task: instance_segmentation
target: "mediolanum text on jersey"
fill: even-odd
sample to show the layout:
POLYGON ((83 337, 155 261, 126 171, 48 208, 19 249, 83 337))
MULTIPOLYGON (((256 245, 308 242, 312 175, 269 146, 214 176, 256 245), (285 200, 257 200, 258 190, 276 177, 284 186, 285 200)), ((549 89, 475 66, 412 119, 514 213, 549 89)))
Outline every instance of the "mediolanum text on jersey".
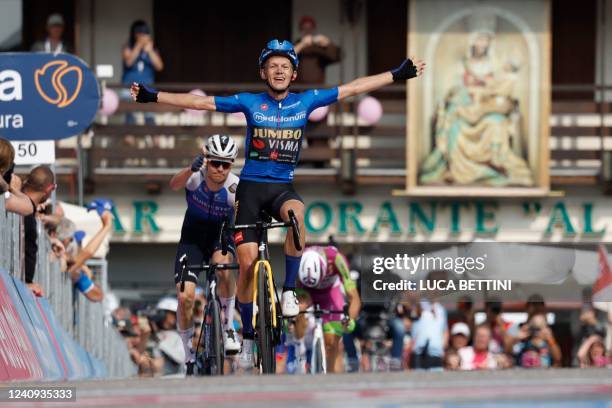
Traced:
POLYGON ((276 128, 258 127, 254 127, 253 130, 252 136, 257 138, 278 139, 284 139, 282 140, 290 139, 297 140, 301 139, 302 135, 302 128, 276 128))
POLYGON ((302 111, 290 116, 281 116, 279 117, 275 115, 271 115, 267 116, 261 112, 256 112, 253 114, 253 118, 258 124, 265 121, 272 122, 276 122, 280 120, 282 122, 293 122, 302 120, 306 118, 306 111, 302 111))

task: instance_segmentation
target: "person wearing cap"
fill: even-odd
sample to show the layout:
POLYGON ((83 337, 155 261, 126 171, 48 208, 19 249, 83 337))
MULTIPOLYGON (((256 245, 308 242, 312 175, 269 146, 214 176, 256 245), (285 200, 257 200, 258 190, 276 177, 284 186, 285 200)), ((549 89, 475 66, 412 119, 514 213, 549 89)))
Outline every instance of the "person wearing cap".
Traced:
POLYGON ((457 322, 451 327, 450 336, 450 344, 449 348, 457 351, 464 347, 468 346, 470 339, 470 335, 471 335, 469 326, 463 322, 457 322))
POLYGON ((155 334, 156 343, 151 357, 155 360, 156 372, 164 376, 184 373, 185 369, 184 361, 185 359, 185 351, 182 345, 182 339, 177 330, 177 326, 179 301, 176 297, 167 296, 159 300, 155 308, 160 316, 159 320, 154 323, 156 327, 155 334))
POLYGON ((46 28, 47 36, 44 40, 35 42, 31 48, 31 51, 43 52, 56 54, 59 53, 72 53, 73 51, 72 47, 63 40, 65 25, 64 19, 61 14, 55 13, 48 16, 46 28))
POLYGON ((302 16, 299 22, 300 38, 296 41, 295 50, 300 58, 300 64, 297 82, 308 84, 320 84, 325 83, 325 69, 329 65, 340 61, 341 55, 341 50, 325 35, 316 33, 316 20, 310 16, 302 16))
MULTIPOLYGON (((425 68, 425 62, 415 59, 404 59, 396 68, 374 75, 362 77, 341 85, 324 89, 311 89, 298 93, 289 92, 290 84, 297 79, 299 59, 292 43, 287 40, 272 39, 263 48, 258 59, 259 77, 266 84, 266 91, 259 93, 241 93, 229 96, 203 96, 186 93, 159 92, 141 83, 133 83, 131 89, 132 100, 141 103, 160 103, 181 108, 229 113, 241 112, 246 116, 247 124, 245 143, 245 164, 241 172, 236 198, 236 224, 251 224, 262 220, 262 209, 278 221, 290 222, 290 214, 294 214, 299 225, 301 242, 294 243, 294 234, 287 229, 285 236, 285 278, 280 299, 282 316, 289 318, 299 315, 299 303, 295 290, 306 233, 304 221, 305 204, 293 185, 294 173, 299 160, 309 115, 317 108, 327 106, 347 98, 374 91, 397 82, 403 83, 422 74, 425 68)), ((234 238, 240 269, 237 285, 237 293, 243 327, 243 343, 238 363, 246 370, 254 366, 254 346, 255 332, 252 325, 254 265, 258 255, 257 233, 253 230, 235 231, 234 238)))
MULTIPOLYGON (((235 195, 238 185, 239 179, 231 170, 238 153, 238 147, 232 137, 225 135, 212 135, 207 139, 207 143, 193 161, 192 165, 181 170, 170 180, 170 188, 175 191, 184 190, 187 205, 175 259, 174 278, 177 293, 179 314, 178 327, 184 346, 187 374, 192 375, 195 362, 195 352, 192 346, 192 338, 195 332, 193 308, 200 271, 183 271, 181 259, 187 255, 187 264, 231 263, 236 256, 232 238, 228 237, 228 253, 223 255, 220 239, 221 227, 226 220, 231 220, 234 213, 235 195), (180 291, 182 279, 184 280, 184 290, 180 291)), ((224 335, 224 348, 229 355, 240 351, 240 344, 233 326, 233 317, 235 305, 236 282, 232 270, 217 270, 217 291, 223 313, 224 335)))

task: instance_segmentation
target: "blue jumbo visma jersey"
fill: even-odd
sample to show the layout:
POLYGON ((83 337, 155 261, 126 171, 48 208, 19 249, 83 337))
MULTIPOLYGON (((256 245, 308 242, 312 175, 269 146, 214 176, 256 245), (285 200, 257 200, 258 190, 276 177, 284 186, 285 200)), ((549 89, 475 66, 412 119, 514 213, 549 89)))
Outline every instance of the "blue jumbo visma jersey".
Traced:
POLYGON ((310 114, 314 109, 331 104, 337 101, 338 95, 338 87, 329 89, 317 90, 309 90, 298 94, 290 93, 281 101, 274 100, 268 93, 253 94, 249 93, 242 93, 227 97, 215 97, 216 111, 227 113, 240 112, 244 113, 247 121, 247 132, 245 144, 245 165, 240 176, 240 180, 287 183, 292 181, 294 170, 299 160, 305 128, 310 114))

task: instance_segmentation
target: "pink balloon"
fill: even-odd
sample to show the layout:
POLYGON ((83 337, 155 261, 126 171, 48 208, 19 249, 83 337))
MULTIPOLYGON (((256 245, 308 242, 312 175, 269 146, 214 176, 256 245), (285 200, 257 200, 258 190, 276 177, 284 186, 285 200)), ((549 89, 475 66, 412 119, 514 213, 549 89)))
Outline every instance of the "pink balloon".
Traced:
POLYGON ((358 117, 368 125, 370 126, 375 124, 380 121, 383 113, 383 109, 381 104, 375 97, 367 96, 358 103, 357 111, 358 117))
POLYGON ((233 112, 235 113, 231 113, 230 116, 231 117, 235 120, 238 120, 245 119, 245 117, 244 113, 240 112, 233 112))
POLYGON ((329 111, 329 107, 328 106, 324 106, 318 108, 311 112, 309 116, 309 120, 315 122, 317 122, 323 120, 327 115, 329 111))
POLYGON ((102 105, 100 109, 100 113, 108 116, 114 114, 118 108, 119 104, 119 97, 116 91, 111 89, 105 88, 103 92, 102 99, 102 105))
MULTIPOLYGON (((189 115, 198 116, 202 116, 207 112, 202 110, 185 109, 185 112, 189 114, 189 115)), ((198 89, 194 89, 189 92, 189 93, 195 95, 202 96, 206 96, 206 93, 202 90, 198 89)))

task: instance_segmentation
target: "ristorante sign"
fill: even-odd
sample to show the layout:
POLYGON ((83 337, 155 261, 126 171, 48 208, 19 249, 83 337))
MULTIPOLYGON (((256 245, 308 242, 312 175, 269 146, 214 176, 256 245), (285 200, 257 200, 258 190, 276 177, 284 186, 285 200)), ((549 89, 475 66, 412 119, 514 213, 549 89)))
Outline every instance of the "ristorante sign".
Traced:
MULTIPOLYGON (((448 200, 409 201, 372 195, 355 198, 341 197, 318 198, 304 194, 306 204, 305 225, 310 242, 324 241, 332 234, 338 241, 357 242, 429 242, 468 241, 476 239, 489 239, 512 242, 581 241, 612 242, 612 209, 608 199, 600 197, 533 200, 502 202, 494 200, 456 201, 448 200)), ((178 242, 180 230, 185 203, 178 196, 163 196, 156 200, 146 199, 138 200, 122 197, 113 198, 117 204, 114 241, 128 241, 178 242)), ((283 233, 270 231, 269 237, 271 242, 282 242, 283 233)))

